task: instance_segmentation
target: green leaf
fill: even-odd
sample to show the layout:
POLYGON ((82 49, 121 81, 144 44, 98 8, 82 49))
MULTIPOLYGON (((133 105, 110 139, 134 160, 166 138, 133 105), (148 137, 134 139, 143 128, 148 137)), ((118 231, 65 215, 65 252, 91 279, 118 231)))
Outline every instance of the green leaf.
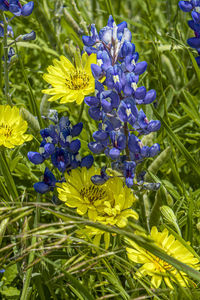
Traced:
POLYGON ((157 109, 153 108, 154 113, 156 117, 160 120, 162 125, 165 129, 169 137, 174 143, 179 150, 183 155, 188 163, 189 164, 190 164, 193 169, 198 176, 200 177, 200 171, 198 163, 197 163, 185 147, 182 143, 177 135, 173 132, 169 126, 159 114, 156 110, 157 109))

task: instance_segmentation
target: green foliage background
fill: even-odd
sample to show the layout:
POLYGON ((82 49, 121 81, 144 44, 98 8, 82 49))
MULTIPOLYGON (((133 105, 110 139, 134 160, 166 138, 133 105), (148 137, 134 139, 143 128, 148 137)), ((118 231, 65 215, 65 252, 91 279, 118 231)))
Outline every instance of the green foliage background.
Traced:
MULTIPOLYGON (((133 277, 137 266, 128 261, 124 246, 124 236, 128 236, 148 249, 152 245, 134 235, 134 229, 140 226, 148 231, 154 224, 162 228, 168 226, 169 230, 181 232, 183 240, 190 242, 196 253, 200 255, 199 243, 200 217, 200 170, 199 166, 200 152, 200 93, 200 71, 194 59, 196 52, 187 46, 186 39, 194 35, 187 25, 189 14, 183 13, 178 6, 178 0, 159 1, 153 0, 100 0, 96 1, 88 0, 34 0, 35 8, 31 16, 26 18, 14 18, 11 23, 16 37, 34 30, 38 36, 35 41, 17 43, 17 55, 12 61, 9 72, 10 80, 10 89, 13 103, 21 108, 22 114, 29 124, 30 130, 34 136, 34 140, 11 151, 1 151, 0 158, 0 267, 5 268, 6 272, 0 276, 0 294, 2 299, 42 299, 118 299, 200 299, 199 287, 183 289, 176 287, 173 292, 163 286, 158 290, 151 289, 147 278, 137 280, 133 277), (27 160, 27 151, 37 151, 40 143, 39 126, 48 126, 47 120, 41 119, 41 125, 34 116, 47 115, 49 108, 57 109, 60 115, 69 115, 71 122, 75 124, 79 118, 80 108, 74 104, 62 105, 56 102, 49 104, 46 97, 40 91, 47 86, 42 77, 48 65, 62 54, 73 61, 75 47, 83 48, 81 36, 88 33, 89 24, 95 23, 98 29, 106 25, 109 14, 114 16, 116 22, 127 21, 133 36, 133 40, 140 55, 140 61, 145 60, 148 64, 147 72, 141 77, 139 85, 143 85, 148 89, 155 89, 157 93, 157 109, 152 104, 143 108, 149 119, 160 119, 163 124, 158 134, 150 134, 149 142, 159 142, 162 151, 156 160, 150 159, 143 166, 149 170, 148 180, 162 183, 162 188, 157 192, 141 192, 136 208, 141 218, 138 225, 132 223, 124 230, 104 228, 118 234, 112 238, 112 243, 107 252, 103 247, 96 250, 91 243, 78 239, 75 233, 87 220, 78 217, 73 212, 62 205, 55 205, 52 201, 52 195, 38 196, 34 191, 32 185, 42 177, 45 166, 35 166, 27 160), (169 205, 173 210, 176 218, 174 222, 162 217, 159 208, 163 205, 169 205)), ((90 120, 85 106, 82 117, 84 124, 84 129, 81 135, 82 154, 89 154, 87 144, 92 138, 92 133, 96 128, 96 123, 90 120)), ((1 104, 7 104, 4 94, 3 63, 0 59, 0 94, 1 104)), ((178 269, 187 272, 198 284, 200 275, 175 262, 178 269)), ((104 155, 95 157, 95 165, 100 166, 106 162, 104 155)), ((0 57, 3 52, 3 46, 0 42, 0 57)), ((174 263, 165 255, 165 260, 174 263)), ((154 254, 156 249, 150 248, 154 254)))

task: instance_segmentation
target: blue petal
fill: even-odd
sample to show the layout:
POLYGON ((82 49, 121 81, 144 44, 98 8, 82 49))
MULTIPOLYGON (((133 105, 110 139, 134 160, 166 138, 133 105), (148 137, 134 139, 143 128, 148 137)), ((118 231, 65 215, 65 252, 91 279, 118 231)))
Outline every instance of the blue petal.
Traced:
POLYGON ((179 1, 178 6, 179 4, 180 9, 184 11, 184 12, 188 12, 192 10, 193 8, 192 4, 190 2, 186 1, 179 1))
POLYGON ((104 146, 100 143, 95 142, 91 142, 88 144, 88 148, 94 153, 97 154, 101 153, 104 149, 104 146))
POLYGON ((33 163, 37 165, 38 164, 39 164, 43 163, 44 159, 40 153, 31 151, 27 154, 29 160, 33 163))
POLYGON ((43 194, 49 191, 50 191, 50 187, 46 184, 43 182, 38 182, 33 185, 33 186, 36 192, 43 194))
POLYGON ((77 153, 79 150, 81 146, 81 143, 79 139, 77 139, 73 141, 70 143, 70 152, 73 153, 77 153))
POLYGON ((109 156, 112 158, 110 159, 114 159, 113 160, 118 158, 120 155, 120 150, 114 147, 115 148, 110 149, 109 154, 109 156))
POLYGON ((81 132, 83 127, 83 123, 81 122, 77 124, 72 127, 71 134, 72 137, 78 136, 81 132))
POLYGON ((32 12, 34 7, 34 3, 35 2, 31 1, 29 2, 22 7, 21 15, 22 14, 24 16, 29 16, 32 12))
POLYGON ((87 167, 88 169, 93 165, 94 159, 92 155, 88 155, 82 159, 81 162, 81 167, 87 167))

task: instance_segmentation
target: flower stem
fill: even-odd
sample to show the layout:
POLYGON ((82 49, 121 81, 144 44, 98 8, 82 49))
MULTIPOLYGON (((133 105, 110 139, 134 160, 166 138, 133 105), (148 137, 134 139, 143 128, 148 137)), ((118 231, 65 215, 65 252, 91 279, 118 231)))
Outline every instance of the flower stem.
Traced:
POLYGON ((127 122, 124 122, 124 133, 126 137, 126 148, 125 148, 127 160, 131 161, 130 160, 130 153, 128 145, 128 127, 127 122))
POLYGON ((8 35, 7 32, 8 22, 6 18, 4 13, 3 13, 4 31, 3 43, 4 55, 4 76, 5 90, 5 94, 7 102, 8 105, 12 106, 12 103, 11 98, 9 92, 9 80, 8 63, 8 48, 7 39, 8 35))
POLYGON ((78 119, 78 124, 81 120, 84 108, 84 100, 81 105, 81 108, 78 119))

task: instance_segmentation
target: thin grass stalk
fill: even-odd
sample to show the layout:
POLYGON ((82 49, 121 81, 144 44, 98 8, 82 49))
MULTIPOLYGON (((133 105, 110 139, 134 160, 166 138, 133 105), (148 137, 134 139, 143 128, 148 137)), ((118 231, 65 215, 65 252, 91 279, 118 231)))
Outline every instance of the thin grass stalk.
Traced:
MULTIPOLYGON (((28 269, 25 275, 24 280, 23 288, 20 300, 26 300, 28 299, 29 287, 31 279, 33 268, 34 267, 32 267, 28 269)), ((34 228, 36 228, 38 227, 39 217, 39 209, 37 205, 36 207, 34 221, 34 228)), ((35 252, 31 250, 30 255, 29 253, 28 264, 29 266, 32 262, 33 263, 35 256, 35 252)), ((31 245, 35 245, 37 241, 37 239, 36 235, 34 235, 32 236, 31 245)), ((38 195, 37 198, 37 203, 40 202, 40 195, 38 195)))
POLYGON ((3 43, 4 61, 4 77, 5 91, 5 95, 7 102, 8 105, 12 106, 12 103, 11 98, 9 92, 9 79, 8 62, 8 46, 7 39, 8 35, 7 32, 8 22, 6 18, 4 13, 3 13, 4 31, 3 43))
POLYGON ((19 53, 18 48, 16 41, 15 40, 16 51, 18 56, 22 71, 24 78, 29 90, 30 95, 30 99, 29 104, 31 109, 31 113, 32 113, 37 116, 38 121, 41 128, 43 128, 43 123, 39 109, 37 105, 36 100, 33 93, 32 88, 28 79, 24 65, 19 53))

